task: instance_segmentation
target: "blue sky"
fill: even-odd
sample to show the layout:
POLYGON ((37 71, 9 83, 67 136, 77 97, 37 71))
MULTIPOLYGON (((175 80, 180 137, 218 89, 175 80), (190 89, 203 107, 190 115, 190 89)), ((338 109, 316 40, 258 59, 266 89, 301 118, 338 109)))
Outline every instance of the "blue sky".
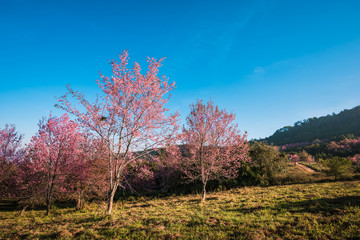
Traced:
POLYGON ((160 72, 178 84, 168 108, 181 111, 183 123, 189 111, 189 105, 198 99, 211 99, 221 107, 236 113, 239 129, 248 131, 249 139, 269 136, 277 129, 303 119, 338 112, 345 108, 351 108, 360 104, 360 1, 208 1, 0 1, 0 74, 1 78, 0 97, 0 128, 6 123, 14 123, 20 132, 24 133, 27 141, 37 131, 37 124, 41 117, 49 115, 50 111, 58 115, 63 113, 53 107, 56 102, 55 97, 65 94, 66 83, 92 97, 98 90, 95 82, 99 72, 107 73, 111 70, 107 60, 116 58, 124 49, 128 49, 131 60, 138 61, 145 69, 146 57, 167 57, 160 72))

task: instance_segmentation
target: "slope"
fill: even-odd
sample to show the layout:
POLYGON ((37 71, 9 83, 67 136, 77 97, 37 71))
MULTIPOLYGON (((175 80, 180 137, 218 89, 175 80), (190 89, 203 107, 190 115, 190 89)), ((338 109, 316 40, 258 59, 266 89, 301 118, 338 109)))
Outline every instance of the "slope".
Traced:
POLYGON ((349 135, 360 136, 360 105, 349 110, 344 110, 339 113, 325 116, 317 118, 315 117, 311 118, 301 121, 296 122, 293 126, 286 126, 282 128, 277 130, 273 135, 261 140, 264 140, 275 145, 280 145, 296 143, 307 142, 311 142, 317 139, 323 140, 324 139, 331 139, 345 135, 349 135))

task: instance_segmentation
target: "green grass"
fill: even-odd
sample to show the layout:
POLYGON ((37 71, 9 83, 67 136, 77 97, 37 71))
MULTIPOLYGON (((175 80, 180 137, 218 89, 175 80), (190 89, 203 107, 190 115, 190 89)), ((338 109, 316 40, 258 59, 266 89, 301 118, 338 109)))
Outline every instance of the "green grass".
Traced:
POLYGON ((359 239, 360 233, 360 181, 345 181, 341 182, 312 183, 267 187, 251 187, 239 188, 221 192, 210 193, 206 202, 201 204, 199 195, 175 196, 158 199, 142 198, 116 203, 112 216, 105 216, 106 203, 88 203, 82 211, 76 211, 72 208, 56 208, 50 216, 44 217, 45 210, 28 210, 21 218, 14 208, 2 206, 0 210, 0 239, 104 239, 347 239, 359 239))

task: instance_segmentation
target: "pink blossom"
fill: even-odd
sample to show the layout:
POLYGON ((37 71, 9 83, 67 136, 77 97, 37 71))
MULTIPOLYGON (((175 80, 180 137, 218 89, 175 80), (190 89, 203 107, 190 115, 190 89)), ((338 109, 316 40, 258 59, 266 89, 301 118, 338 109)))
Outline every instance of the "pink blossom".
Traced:
POLYGON ((235 118, 234 114, 228 113, 224 110, 220 110, 211 100, 205 106, 200 99, 196 104, 191 105, 191 111, 187 119, 187 126, 183 128, 183 141, 188 149, 187 157, 184 162, 184 172, 189 179, 193 181, 198 180, 202 182, 203 186, 203 191, 202 200, 205 200, 206 189, 206 185, 209 180, 216 179, 220 177, 233 178, 237 176, 237 172, 241 165, 241 161, 248 161, 248 144, 246 140, 246 133, 242 136, 234 122, 235 118))
POLYGON ((147 154, 153 148, 164 146, 167 139, 173 137, 177 131, 178 113, 167 115, 168 110, 164 107, 168 101, 170 96, 169 92, 175 88, 175 83, 170 83, 167 78, 158 76, 159 68, 163 59, 157 60, 152 58, 148 58, 148 71, 144 74, 141 73, 141 69, 139 64, 135 63, 132 69, 128 69, 128 52, 124 51, 120 58, 119 62, 114 60, 110 61, 112 68, 112 76, 108 77, 101 74, 97 84, 103 92, 94 103, 89 102, 82 93, 72 90, 68 85, 68 93, 62 97, 58 99, 59 104, 58 107, 75 116, 79 124, 88 131, 95 133, 104 144, 107 152, 109 189, 108 215, 112 212, 113 197, 121 182, 128 165, 147 154), (69 95, 77 100, 78 105, 75 105, 68 100, 69 95))
MULTIPOLYGON (((84 140, 84 135, 79 131, 80 129, 77 123, 70 120, 68 116, 64 115, 59 118, 51 116, 47 119, 43 119, 39 124, 39 129, 37 134, 33 136, 30 143, 27 148, 29 154, 23 166, 25 176, 23 178, 25 188, 38 190, 37 195, 41 191, 45 196, 47 208, 47 215, 49 213, 55 187, 62 191, 67 191, 67 180, 69 175, 78 175, 85 170, 81 168, 84 166, 83 150, 80 146, 84 140)), ((35 191, 31 191, 33 195, 35 191)))

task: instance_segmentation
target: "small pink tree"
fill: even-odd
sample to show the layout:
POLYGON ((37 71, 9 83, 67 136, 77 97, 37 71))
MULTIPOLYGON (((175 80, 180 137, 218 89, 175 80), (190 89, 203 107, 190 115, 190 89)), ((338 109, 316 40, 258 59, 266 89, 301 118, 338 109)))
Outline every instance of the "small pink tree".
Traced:
POLYGON ((63 187, 64 192, 68 195, 70 194, 76 198, 77 202, 76 209, 81 209, 83 206, 83 199, 87 196, 92 195, 96 195, 96 197, 102 197, 104 191, 102 190, 106 188, 106 173, 104 170, 105 165, 102 156, 104 154, 102 146, 97 139, 93 139, 91 135, 87 135, 84 139, 79 147, 80 147, 79 155, 77 157, 77 161, 73 162, 72 167, 66 176, 63 187))
POLYGON ((15 177, 16 181, 15 189, 16 193, 15 196, 18 200, 18 204, 23 207, 19 215, 22 215, 25 211, 29 205, 42 204, 45 196, 46 185, 44 182, 44 173, 39 171, 34 171, 34 167, 31 159, 30 154, 26 154, 24 161, 19 162, 17 165, 17 169, 15 177))
POLYGON ((289 154, 289 156, 288 156, 291 162, 295 163, 293 164, 295 165, 299 162, 300 158, 297 154, 289 154))
POLYGON ((16 195, 17 180, 17 173, 18 169, 17 164, 23 160, 24 155, 24 151, 21 146, 21 142, 24 136, 20 134, 16 131, 15 125, 6 125, 2 130, 0 127, 0 197, 12 197, 16 195))
POLYGON ((106 156, 106 152, 104 144, 98 139, 92 137, 83 143, 83 148, 84 156, 87 160, 84 162, 85 164, 86 171, 82 171, 82 172, 79 176, 73 180, 77 183, 73 185, 76 186, 77 194, 78 194, 77 209, 81 209, 82 205, 81 199, 83 198, 82 195, 86 195, 89 197, 91 196, 104 199, 106 198, 107 180, 107 173, 106 168, 107 164, 105 156, 106 156))
POLYGON ((103 93, 94 103, 90 103, 81 93, 73 90, 68 86, 68 93, 58 100, 59 104, 58 107, 76 116, 79 123, 85 128, 97 134, 106 147, 108 166, 108 207, 107 212, 111 215, 114 196, 122 180, 127 166, 131 163, 147 154, 153 148, 162 146, 164 139, 171 137, 178 130, 177 123, 177 118, 178 114, 167 116, 166 113, 169 110, 164 107, 169 98, 169 93, 175 86, 173 82, 171 85, 166 77, 158 78, 158 69, 161 65, 162 59, 158 60, 148 58, 148 70, 145 75, 141 74, 141 69, 139 64, 135 63, 132 69, 128 69, 128 53, 125 51, 120 57, 120 61, 111 61, 112 71, 113 76, 109 77, 101 75, 101 79, 97 82, 103 93), (68 94, 76 99, 80 106, 74 106, 68 99, 68 94))
POLYGON ((55 187, 59 187, 62 191, 66 185, 65 182, 69 174, 77 174, 84 170, 77 168, 83 164, 78 164, 83 161, 82 154, 81 144, 83 141, 83 134, 79 132, 79 128, 78 124, 70 120, 68 116, 64 115, 59 118, 50 116, 48 119, 43 119, 39 124, 39 130, 36 136, 32 137, 30 144, 28 146, 29 157, 27 160, 27 175, 32 175, 33 177, 32 181, 28 183, 29 187, 41 185, 44 191, 47 209, 46 215, 50 214, 52 199, 55 187))
POLYGON ((200 99, 197 103, 190 106, 191 111, 187 119, 187 127, 183 127, 183 140, 189 151, 188 156, 184 164, 185 167, 184 172, 191 181, 200 180, 203 186, 202 193, 202 201, 205 201, 206 195, 206 185, 209 180, 216 179, 221 177, 230 178, 236 177, 241 161, 248 161, 248 145, 246 139, 246 133, 242 136, 237 128, 237 124, 234 123, 235 115, 219 109, 211 100, 205 106, 200 99))
POLYGON ((360 154, 355 154, 354 156, 349 158, 352 162, 354 166, 355 170, 355 171, 360 172, 360 154))
POLYGON ((23 135, 19 134, 16 130, 15 125, 10 125, 6 124, 4 129, 0 129, 0 158, 1 158, 9 162, 13 162, 18 159, 22 157, 23 153, 23 151, 21 148, 21 142, 23 138, 23 135))

